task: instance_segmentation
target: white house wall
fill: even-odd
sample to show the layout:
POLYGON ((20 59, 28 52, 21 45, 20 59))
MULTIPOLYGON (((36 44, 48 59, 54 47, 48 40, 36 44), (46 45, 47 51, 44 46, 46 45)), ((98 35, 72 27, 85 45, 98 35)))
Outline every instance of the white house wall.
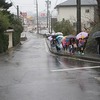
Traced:
POLYGON ((66 20, 73 20, 71 21, 76 20, 76 11, 75 7, 62 7, 58 9, 58 13, 57 20, 60 21, 64 18, 66 20))
POLYGON ((84 7, 81 12, 82 12, 81 17, 82 24, 86 26, 86 27, 90 27, 90 22, 93 22, 94 20, 94 7, 84 7), (84 10, 89 9, 89 13, 84 12, 86 11, 84 10))
POLYGON ((94 21, 94 8, 92 7, 82 7, 81 12, 81 17, 83 22, 86 21, 94 21), (84 12, 86 11, 84 10, 89 9, 89 13, 84 12))
MULTIPOLYGON (((58 9, 58 13, 57 20, 60 21, 64 18, 65 20, 69 20, 73 23, 76 23, 77 19, 77 12, 76 7, 61 7, 58 9)), ((93 21, 94 21, 94 7, 86 6, 82 7, 81 8, 81 21, 83 25, 84 26, 90 27, 88 26, 90 26, 90 22, 93 21), (88 14, 87 12, 86 14, 86 10, 89 10, 88 14)))

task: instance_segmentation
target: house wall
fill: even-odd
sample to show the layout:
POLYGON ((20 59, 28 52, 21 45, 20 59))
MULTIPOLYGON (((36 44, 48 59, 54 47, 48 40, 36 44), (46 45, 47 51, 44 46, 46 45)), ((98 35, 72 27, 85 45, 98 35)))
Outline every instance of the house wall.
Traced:
POLYGON ((74 21, 76 21, 76 8, 74 7, 60 7, 58 10, 57 20, 60 21, 64 18, 64 19, 74 21))
MULTIPOLYGON (((57 18, 58 21, 61 21, 64 17, 65 20, 69 20, 73 23, 75 24, 77 20, 77 11, 76 7, 61 7, 57 9, 58 13, 57 18)), ((94 7, 92 6, 83 6, 85 7, 81 7, 81 17, 82 27, 90 27, 90 22, 92 21, 93 23, 94 19, 94 7), (87 13, 86 11, 87 9, 87 13)))

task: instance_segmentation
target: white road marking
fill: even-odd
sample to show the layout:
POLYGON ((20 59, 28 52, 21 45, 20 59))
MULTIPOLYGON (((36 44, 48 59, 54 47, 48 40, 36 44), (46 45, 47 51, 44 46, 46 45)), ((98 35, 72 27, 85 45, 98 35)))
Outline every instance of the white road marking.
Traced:
POLYGON ((78 70, 87 69, 100 68, 100 66, 92 66, 90 67, 82 67, 78 68, 80 67, 76 68, 71 68, 63 69, 51 70, 51 72, 58 72, 69 71, 78 70))

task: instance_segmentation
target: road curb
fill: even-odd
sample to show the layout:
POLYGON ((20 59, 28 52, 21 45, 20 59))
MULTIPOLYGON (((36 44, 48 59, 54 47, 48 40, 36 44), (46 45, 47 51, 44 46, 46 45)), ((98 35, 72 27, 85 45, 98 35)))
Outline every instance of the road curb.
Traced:
POLYGON ((53 51, 48 43, 48 40, 46 38, 46 43, 48 47, 50 52, 57 55, 62 56, 70 57, 80 59, 86 60, 93 61, 100 63, 100 58, 98 56, 97 58, 95 57, 82 55, 72 55, 65 53, 67 54, 59 52, 55 52, 53 51))

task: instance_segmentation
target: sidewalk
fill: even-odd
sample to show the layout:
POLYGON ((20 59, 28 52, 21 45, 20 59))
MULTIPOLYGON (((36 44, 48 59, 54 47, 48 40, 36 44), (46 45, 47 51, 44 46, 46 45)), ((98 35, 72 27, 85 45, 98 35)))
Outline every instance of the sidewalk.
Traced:
POLYGON ((19 40, 24 41, 27 39, 26 34, 26 32, 22 32, 21 35, 21 39, 19 40))
POLYGON ((57 55, 69 57, 73 57, 74 58, 86 60, 93 61, 100 63, 100 55, 94 54, 96 55, 92 54, 89 54, 85 53, 85 55, 79 55, 77 54, 71 55, 63 51, 58 52, 57 53, 56 48, 51 48, 50 43, 50 41, 46 39, 46 42, 50 52, 57 55))

